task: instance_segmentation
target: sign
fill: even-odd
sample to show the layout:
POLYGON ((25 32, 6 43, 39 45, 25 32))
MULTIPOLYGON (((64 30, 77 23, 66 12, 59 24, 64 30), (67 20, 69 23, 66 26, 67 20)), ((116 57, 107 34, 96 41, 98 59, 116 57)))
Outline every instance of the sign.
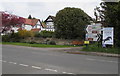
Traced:
POLYGON ((92 30, 91 32, 92 28, 92 25, 88 25, 86 29, 87 33, 92 33, 92 30))
POLYGON ((99 41, 101 37, 100 34, 101 34, 102 24, 100 23, 95 23, 97 24, 89 25, 87 26, 86 31, 87 31, 86 36, 86 40, 91 41, 99 41))
POLYGON ((113 34, 114 28, 112 27, 106 27, 108 28, 103 28, 103 42, 102 43, 106 45, 106 44, 111 45, 113 45, 114 44, 113 39, 113 34))
POLYGON ((89 44, 89 41, 84 41, 84 44, 89 44))
POLYGON ((92 26, 92 33, 101 34, 102 24, 100 23, 96 23, 96 24, 92 26))
POLYGON ((86 29, 87 33, 92 33, 101 34, 101 30, 102 24, 101 23, 97 23, 93 25, 88 25, 86 29))
POLYGON ((101 37, 100 34, 87 33, 86 36, 86 40, 91 41, 99 41, 101 37))

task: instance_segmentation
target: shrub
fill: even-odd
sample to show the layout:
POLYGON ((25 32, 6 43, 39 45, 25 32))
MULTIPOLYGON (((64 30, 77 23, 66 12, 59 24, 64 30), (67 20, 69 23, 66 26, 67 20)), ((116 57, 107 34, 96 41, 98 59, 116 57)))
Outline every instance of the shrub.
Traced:
POLYGON ((36 42, 35 41, 31 41, 31 42, 28 43, 30 44, 36 44, 36 42))
POLYGON ((13 33, 11 34, 10 35, 10 41, 13 42, 20 42, 21 38, 18 33, 13 33))
POLYGON ((22 37, 19 37, 18 33, 11 33, 13 34, 3 35, 2 37, 2 41, 5 42, 19 42, 21 38, 22 37))
POLYGON ((34 35, 35 35, 33 31, 22 30, 21 29, 18 33, 20 37, 24 38, 29 37, 34 37, 34 35))
POLYGON ((41 34, 39 33, 35 33, 35 37, 41 37, 41 34))
POLYGON ((7 35, 3 35, 2 37, 2 41, 5 42, 9 42, 10 40, 9 36, 7 35))
POLYGON ((52 45, 56 45, 56 42, 54 41, 50 41, 46 44, 52 45))
POLYGON ((45 38, 49 37, 50 38, 54 36, 54 32, 50 31, 41 31, 40 33, 41 37, 45 38))

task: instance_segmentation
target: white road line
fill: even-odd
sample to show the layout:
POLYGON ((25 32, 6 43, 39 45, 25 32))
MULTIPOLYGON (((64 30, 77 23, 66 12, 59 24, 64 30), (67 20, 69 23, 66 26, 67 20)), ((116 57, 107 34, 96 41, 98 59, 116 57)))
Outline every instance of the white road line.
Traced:
POLYGON ((32 68, 39 69, 41 69, 41 67, 33 66, 32 67, 32 68))
POLYGON ((61 73, 66 74, 73 74, 75 73, 63 72, 61 73))
POLYGON ((18 64, 15 62, 8 62, 12 64, 18 64))
POLYGON ((69 74, 75 74, 73 73, 66 73, 69 74))
POLYGON ((67 74, 67 72, 62 72, 63 74, 67 74))
POLYGON ((49 71, 58 72, 57 70, 51 69, 46 68, 45 70, 49 71))
POLYGON ((4 62, 8 62, 6 61, 1 61, 4 62))
POLYGON ((22 64, 18 64, 22 66, 28 67, 30 65, 22 64))

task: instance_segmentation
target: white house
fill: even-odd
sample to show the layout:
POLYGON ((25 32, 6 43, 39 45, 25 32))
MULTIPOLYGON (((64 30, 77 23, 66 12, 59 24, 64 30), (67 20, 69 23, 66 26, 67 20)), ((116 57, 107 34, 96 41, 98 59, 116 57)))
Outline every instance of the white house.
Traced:
POLYGON ((48 17, 44 22, 46 27, 45 28, 46 31, 55 31, 54 24, 54 16, 48 16, 48 17))
POLYGON ((25 21, 21 28, 24 29, 28 30, 28 31, 32 30, 33 31, 39 32, 44 29, 44 27, 41 22, 40 19, 25 19, 25 21))

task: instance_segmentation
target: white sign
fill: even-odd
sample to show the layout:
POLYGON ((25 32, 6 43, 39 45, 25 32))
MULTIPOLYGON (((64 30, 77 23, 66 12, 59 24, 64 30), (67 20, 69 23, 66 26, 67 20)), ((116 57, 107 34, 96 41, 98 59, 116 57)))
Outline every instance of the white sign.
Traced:
POLYGON ((87 26, 86 31, 87 31, 86 36, 86 40, 91 41, 99 41, 101 37, 100 34, 101 34, 102 24, 100 23, 95 23, 97 24, 89 25, 87 26))
POLYGON ((86 35, 86 40, 91 41, 99 41, 101 37, 100 38, 100 34, 96 34, 88 33, 86 35))
POLYGON ((105 44, 112 45, 114 44, 113 39, 113 34, 114 28, 112 27, 106 27, 108 28, 103 28, 103 42, 101 43, 105 44))
POLYGON ((96 23, 96 24, 92 26, 92 33, 94 33, 101 34, 102 24, 98 23, 96 23))
POLYGON ((87 33, 92 33, 92 25, 88 25, 86 29, 87 33))
POLYGON ((92 33, 101 34, 101 30, 102 24, 98 23, 97 23, 93 25, 88 25, 86 29, 87 33, 92 33))

